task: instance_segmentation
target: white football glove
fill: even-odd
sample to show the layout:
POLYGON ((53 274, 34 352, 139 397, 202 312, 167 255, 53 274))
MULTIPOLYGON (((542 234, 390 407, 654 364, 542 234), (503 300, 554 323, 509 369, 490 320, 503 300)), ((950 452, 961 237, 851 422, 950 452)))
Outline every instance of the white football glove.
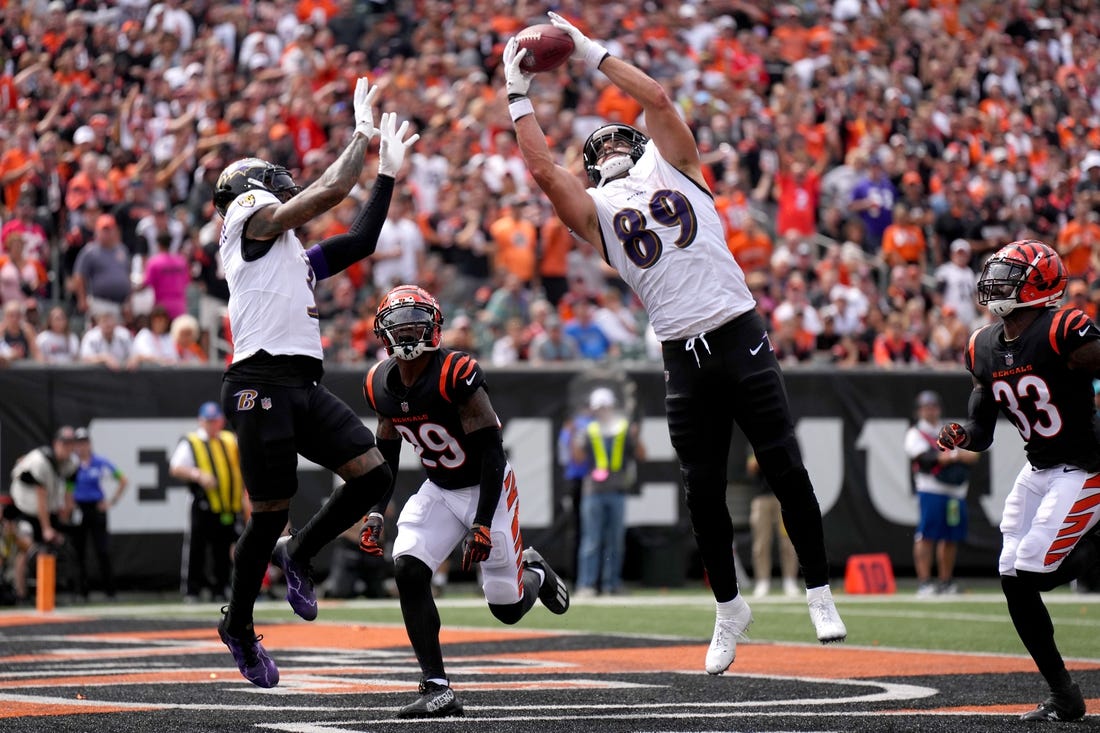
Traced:
POLYGON ((602 60, 609 54, 606 48, 585 36, 582 32, 562 17, 554 12, 547 12, 552 25, 569 34, 574 43, 574 50, 570 57, 575 60, 584 60, 590 67, 597 68, 602 60))
POLYGON ((362 77, 357 80, 353 98, 353 107, 356 126, 354 131, 363 135, 369 140, 379 132, 374 124, 373 111, 372 107, 374 99, 378 91, 378 86, 370 86, 369 81, 366 77, 362 77))
POLYGON ((521 70, 520 63, 527 53, 527 49, 520 49, 516 37, 512 37, 508 42, 503 53, 504 72, 506 84, 506 91, 509 96, 515 95, 526 96, 534 74, 521 70))
POLYGON ((420 134, 415 134, 404 140, 409 128, 409 121, 403 121, 400 128, 396 128, 396 113, 383 113, 380 122, 379 164, 378 169, 379 175, 387 175, 395 178, 403 163, 407 150, 420 138, 420 134))

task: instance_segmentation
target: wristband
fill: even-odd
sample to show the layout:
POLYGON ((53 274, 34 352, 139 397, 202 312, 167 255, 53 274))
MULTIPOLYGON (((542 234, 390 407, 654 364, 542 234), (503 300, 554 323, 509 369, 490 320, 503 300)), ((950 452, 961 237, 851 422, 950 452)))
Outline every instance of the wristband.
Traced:
POLYGON ((367 519, 371 518, 376 516, 381 519, 384 519, 384 516, 380 513, 375 511, 371 511, 367 516, 367 519))
POLYGON ((528 98, 526 94, 516 93, 508 93, 508 100, 509 104, 524 99, 528 98))
POLYGON ((534 114, 533 106, 529 98, 524 97, 509 104, 509 111, 513 122, 527 115, 534 114))
POLYGON ((597 69, 605 58, 610 55, 607 49, 600 44, 590 41, 585 51, 585 62, 593 68, 597 69))

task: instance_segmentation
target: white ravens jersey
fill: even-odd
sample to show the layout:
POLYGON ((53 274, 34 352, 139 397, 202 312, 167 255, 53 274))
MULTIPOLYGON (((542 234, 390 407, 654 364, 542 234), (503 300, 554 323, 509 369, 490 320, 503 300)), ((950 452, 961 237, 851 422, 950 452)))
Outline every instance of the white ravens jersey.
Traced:
POLYGON ((266 254, 254 261, 244 261, 242 239, 247 220, 260 208, 281 202, 274 194, 263 190, 252 190, 238 196, 227 209, 219 245, 229 291, 229 316, 234 345, 233 363, 237 363, 262 350, 272 355, 302 355, 323 359, 318 316, 314 297, 315 275, 298 238, 292 230, 279 236, 266 254))
POLYGON ((652 140, 628 175, 587 191, 595 203, 608 261, 641 299, 659 341, 683 340, 705 333, 756 307, 755 301, 748 288, 743 273, 726 245, 723 227, 711 194, 662 158, 652 140))

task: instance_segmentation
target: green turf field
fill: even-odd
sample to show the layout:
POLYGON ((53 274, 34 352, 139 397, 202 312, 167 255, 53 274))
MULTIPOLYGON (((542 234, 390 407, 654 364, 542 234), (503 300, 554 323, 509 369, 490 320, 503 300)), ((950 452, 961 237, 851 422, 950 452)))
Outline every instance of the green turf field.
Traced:
MULTIPOLYGON (((1011 624, 1002 596, 995 584, 956 596, 917 600, 909 589, 890 596, 849 596, 838 592, 835 599, 849 630, 848 644, 912 649, 1017 654, 1026 654, 1011 624)), ((708 641, 713 628, 713 599, 704 591, 636 591, 632 595, 575 602, 566 616, 554 616, 538 605, 518 626, 524 628, 679 637, 708 641)), ((1100 659, 1100 595, 1081 595, 1062 589, 1044 595, 1054 621, 1058 644, 1066 658, 1100 659)), ((803 601, 774 597, 766 599, 749 599, 755 618, 748 631, 750 641, 814 642, 813 630, 803 601)), ((402 623, 396 601, 322 601, 320 620, 368 623, 402 623)), ((499 626, 481 599, 471 591, 458 591, 438 601, 443 626, 499 626)), ((257 606, 257 623, 293 619, 289 610, 281 601, 267 601, 257 606)))

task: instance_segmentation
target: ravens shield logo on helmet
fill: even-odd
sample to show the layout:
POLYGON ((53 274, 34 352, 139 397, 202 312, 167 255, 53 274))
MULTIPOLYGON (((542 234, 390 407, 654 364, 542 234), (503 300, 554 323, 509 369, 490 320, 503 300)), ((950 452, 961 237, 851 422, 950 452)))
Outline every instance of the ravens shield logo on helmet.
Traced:
POLYGON ((229 206, 238 196, 248 191, 257 189, 269 191, 285 202, 302 190, 296 185, 288 170, 283 167, 258 158, 244 158, 229 164, 221 173, 216 183, 213 198, 216 210, 224 217, 229 206))

